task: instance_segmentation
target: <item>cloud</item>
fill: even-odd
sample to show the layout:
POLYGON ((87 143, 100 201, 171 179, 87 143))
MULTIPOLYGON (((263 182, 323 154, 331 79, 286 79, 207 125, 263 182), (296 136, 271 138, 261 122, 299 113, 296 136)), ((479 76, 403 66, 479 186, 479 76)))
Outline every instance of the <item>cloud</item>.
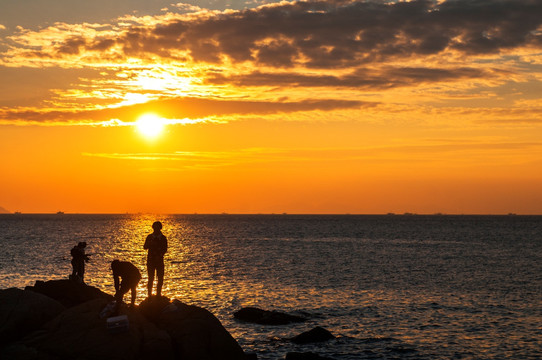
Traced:
MULTIPOLYGON (((150 161, 154 163, 159 162, 161 166, 154 167, 152 171, 169 171, 185 169, 207 169, 244 164, 267 163, 288 163, 311 162, 315 163, 349 161, 399 163, 405 163, 405 157, 409 163, 415 161, 438 162, 445 158, 452 162, 463 163, 471 163, 475 157, 495 161, 513 161, 528 152, 532 155, 542 153, 542 142, 505 142, 480 139, 434 140, 427 139, 425 144, 411 145, 407 144, 394 146, 379 146, 352 148, 252 148, 230 151, 179 151, 167 153, 83 153, 82 156, 103 158, 113 160, 150 161)), ((145 169, 147 171, 151 171, 150 167, 145 169)))
POLYGON ((143 171, 178 171, 184 169, 205 169, 251 163, 262 163, 290 161, 309 161, 305 154, 296 154, 296 150, 286 149, 256 148, 250 148, 232 151, 179 151, 168 153, 82 153, 82 156, 103 158, 117 160, 157 161, 170 163, 169 167, 142 168, 143 171))
POLYGON ((61 58, 86 54, 89 58, 97 58, 90 53, 102 53, 104 61, 118 61, 120 57, 157 57, 179 61, 193 60, 198 62, 221 63, 226 59, 233 62, 249 62, 277 68, 297 66, 332 69, 420 56, 428 56, 451 52, 468 55, 494 54, 524 46, 540 47, 542 43, 542 3, 534 0, 451 0, 438 3, 428 0, 400 2, 332 0, 318 1, 283 2, 240 11, 208 12, 204 11, 187 14, 169 14, 165 17, 130 19, 135 23, 112 27, 116 33, 93 26, 91 31, 66 31, 69 36, 26 50, 26 56, 61 58))
POLYGON ((525 0, 492 1, 482 0, 455 0, 436 4, 432 1, 425 0, 391 3, 368 1, 329 0, 325 1, 306 1, 274 4, 237 12, 231 12, 187 20, 182 19, 144 29, 133 29, 122 38, 127 49, 168 55, 174 57, 177 50, 186 50, 196 61, 219 62, 224 55, 234 62, 252 61, 270 66, 288 67, 295 63, 311 67, 330 68, 349 66, 353 64, 378 62, 392 58, 403 58, 418 55, 438 54, 446 50, 453 50, 467 54, 486 54, 530 44, 536 46, 541 46, 542 35, 536 32, 542 24, 542 5, 539 1, 525 0))
MULTIPOLYGON (((458 0, 438 1, 316 0, 273 3, 250 9, 213 11, 183 4, 171 5, 171 11, 154 16, 125 16, 110 24, 72 24, 60 23, 35 31, 21 29, 4 39, 8 50, 0 54, 0 65, 15 67, 53 67, 73 70, 84 68, 98 70, 100 74, 81 78, 71 89, 51 88, 49 102, 41 104, 63 109, 57 111, 14 108, 0 110, 0 119, 37 122, 56 121, 68 123, 132 119, 142 111, 163 111, 168 119, 202 119, 213 116, 290 113, 297 111, 352 109, 371 105, 355 99, 370 99, 433 103, 454 98, 480 98, 480 88, 492 94, 497 87, 527 81, 540 75, 541 69, 537 68, 542 47, 542 2, 531 0, 458 0), (284 98, 298 99, 284 102, 260 100, 284 98), (111 106, 107 109, 87 109, 96 106, 111 106), (268 87, 263 91, 252 91, 257 86, 268 87), (129 104, 156 99, 145 104, 129 104), (231 96, 241 100, 224 100, 231 96), (77 110, 84 105, 87 110, 77 110)), ((487 106, 481 103, 467 105, 475 107, 487 106)))
POLYGON ((336 76, 327 74, 315 75, 300 74, 293 72, 265 72, 256 71, 252 73, 227 76, 220 74, 211 75, 206 81, 211 84, 221 84, 232 83, 238 86, 292 86, 315 87, 349 87, 371 89, 383 89, 404 86, 415 84, 485 77, 489 71, 466 67, 449 69, 441 69, 422 67, 401 67, 393 68, 389 67, 380 69, 370 69, 360 68, 349 74, 336 76))
POLYGON ((182 118, 197 119, 230 115, 265 114, 288 113, 302 111, 312 111, 317 110, 326 111, 374 106, 374 103, 360 101, 336 100, 279 101, 275 102, 261 101, 196 98, 182 98, 155 100, 144 103, 114 108, 108 108, 92 110, 47 110, 41 111, 29 109, 0 110, 0 121, 8 122, 35 123, 66 123, 96 125, 106 124, 110 126, 117 124, 118 119, 125 121, 134 121, 141 115, 148 112, 153 112, 166 119, 178 119, 182 118))

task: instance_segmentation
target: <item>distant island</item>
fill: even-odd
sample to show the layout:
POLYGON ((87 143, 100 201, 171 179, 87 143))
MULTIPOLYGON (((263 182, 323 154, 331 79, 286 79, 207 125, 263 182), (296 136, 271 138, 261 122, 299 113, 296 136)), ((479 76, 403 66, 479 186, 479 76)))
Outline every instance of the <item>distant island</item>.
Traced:
POLYGON ((11 213, 11 212, 4 208, 0 206, 0 214, 7 214, 11 213))

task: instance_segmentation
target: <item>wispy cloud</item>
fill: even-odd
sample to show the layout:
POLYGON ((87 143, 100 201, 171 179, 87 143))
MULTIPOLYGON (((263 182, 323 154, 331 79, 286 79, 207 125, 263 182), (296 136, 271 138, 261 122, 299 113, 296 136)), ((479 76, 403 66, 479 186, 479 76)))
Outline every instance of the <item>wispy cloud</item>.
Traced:
POLYGON ((401 67, 393 68, 389 67, 380 69, 360 68, 344 75, 317 74, 313 75, 293 72, 263 72, 257 71, 247 74, 239 74, 227 76, 220 74, 208 77, 207 81, 211 84, 223 84, 230 83, 240 86, 260 86, 264 84, 268 86, 290 86, 313 87, 347 87, 361 89, 385 89, 403 86, 410 86, 414 83, 418 84, 445 81, 449 81, 473 78, 481 78, 489 75, 491 71, 467 67, 463 68, 443 69, 423 67, 401 67))
POLYGON ((529 161, 524 155, 528 151, 532 158, 538 159, 542 152, 542 142, 507 142, 497 139, 460 139, 456 140, 436 139, 427 139, 423 144, 405 144, 393 146, 373 146, 354 148, 252 148, 230 151, 179 151, 167 153, 83 153, 82 156, 119 160, 139 161, 143 163, 152 162, 154 166, 141 168, 145 171, 177 171, 189 169, 209 169, 230 166, 265 163, 278 163, 282 164, 293 163, 334 163, 344 161, 352 162, 385 164, 394 163, 423 163, 427 166, 447 160, 449 164, 458 163, 463 165, 469 163, 476 164, 483 160, 490 164, 500 163, 501 164, 529 161))
POLYGON ((279 101, 273 102, 218 99, 188 98, 179 98, 149 101, 145 103, 119 107, 77 111, 71 110, 39 110, 20 109, 12 110, 8 109, 0 110, 0 122, 19 122, 23 124, 56 123, 91 125, 116 126, 135 121, 141 114, 152 112, 166 119, 172 119, 169 123, 186 124, 208 121, 213 122, 220 122, 219 116, 232 115, 287 113, 300 111, 321 110, 328 110, 374 106, 374 104, 360 101, 336 100, 309 100, 296 102, 286 101, 279 101), (209 117, 215 117, 215 120, 204 119, 209 117))

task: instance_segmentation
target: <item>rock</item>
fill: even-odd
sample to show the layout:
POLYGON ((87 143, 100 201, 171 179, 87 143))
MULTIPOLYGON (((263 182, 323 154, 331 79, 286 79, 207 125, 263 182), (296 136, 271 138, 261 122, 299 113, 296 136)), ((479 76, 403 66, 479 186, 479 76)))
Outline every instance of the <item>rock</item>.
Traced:
POLYGON ((142 334, 141 359, 174 359, 175 357, 173 343, 171 338, 165 330, 160 329, 141 314, 140 311, 130 311, 128 314, 131 326, 136 325, 140 328, 142 334))
POLYGON ((19 343, 14 343, 4 348, 0 349, 0 359, 19 360, 40 360, 44 359, 43 354, 40 354, 36 349, 28 347, 23 344, 19 343))
POLYGON ((306 332, 304 332, 292 338, 291 341, 297 344, 304 344, 325 341, 336 338, 329 331, 321 327, 318 326, 306 332))
POLYGON ((174 359, 173 349, 169 335, 148 321, 135 310, 121 308, 121 313, 125 313, 129 320, 129 328, 126 332, 115 334, 108 333, 105 319, 99 318, 99 313, 108 302, 104 299, 96 299, 71 308, 65 311, 56 318, 44 326, 42 330, 36 332, 19 343, 7 349, 7 354, 11 354, 16 359, 22 359, 24 354, 29 354, 35 351, 38 359, 113 359, 117 360, 148 359, 174 359))
POLYGON ((52 319, 62 312, 65 308, 58 302, 48 297, 41 294, 22 290, 14 288, 4 290, 0 290, 0 346, 17 340, 27 334, 38 329, 44 324, 52 319))
POLYGON ((323 357, 317 354, 310 352, 298 353, 300 352, 290 352, 286 354, 285 359, 286 360, 333 360, 333 359, 325 357, 323 357))
POLYGON ((243 321, 266 325, 284 325, 296 322, 301 322, 306 321, 306 318, 302 317, 279 312, 277 311, 268 311, 253 307, 246 307, 234 313, 235 318, 243 321))
POLYGON ((0 344, 0 359, 21 360, 126 360, 144 360, 148 359, 173 360, 240 360, 255 359, 256 357, 247 357, 237 342, 222 325, 218 319, 205 309, 184 304, 176 300, 172 303, 166 297, 147 299, 138 307, 121 306, 119 315, 127 315, 129 327, 117 333, 110 332, 107 328, 107 318, 101 318, 100 314, 113 298, 95 288, 74 282, 61 280, 57 281, 39 282, 26 290, 10 289, 0 292, 0 312, 4 344, 0 344), (17 322, 12 322, 13 309, 29 313, 17 315, 13 318, 24 319, 17 322), (66 309, 57 301, 39 292, 44 292, 62 301, 70 307, 66 309), (35 323, 27 325, 24 315, 28 315, 35 323), (23 328, 25 332, 16 332, 18 328, 23 328), (83 302, 87 298, 95 299, 83 302), (23 301, 18 299, 32 299, 23 301))
POLYGON ((187 305, 175 300, 172 304, 173 306, 168 305, 160 315, 157 323, 158 327, 167 331, 173 342, 176 358, 186 360, 192 359, 196 360, 245 360, 245 355, 242 349, 237 342, 227 331, 222 325, 218 319, 205 309, 194 306, 187 305))
POLYGON ((142 315, 143 315, 149 320, 156 323, 159 319, 162 312, 167 311, 169 306, 174 306, 170 309, 177 310, 175 306, 171 304, 170 300, 166 297, 162 296, 163 297, 156 297, 154 296, 150 298, 147 298, 140 303, 138 308, 142 315))
POLYGON ((110 302, 113 298, 111 295, 105 293, 94 287, 90 286, 71 280, 53 280, 45 282, 37 280, 34 286, 28 286, 24 289, 45 295, 56 300, 66 307, 72 307, 94 299, 105 299, 110 302))

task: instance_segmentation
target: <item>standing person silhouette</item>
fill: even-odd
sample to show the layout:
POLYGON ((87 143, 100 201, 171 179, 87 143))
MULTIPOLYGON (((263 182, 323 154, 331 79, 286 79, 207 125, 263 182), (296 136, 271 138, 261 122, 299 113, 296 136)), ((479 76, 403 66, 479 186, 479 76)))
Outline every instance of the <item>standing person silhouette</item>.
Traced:
POLYGON ((162 226, 161 222, 157 221, 152 224, 153 231, 154 232, 148 235, 144 244, 144 249, 148 250, 147 263, 148 283, 147 287, 148 291, 148 297, 152 297, 152 291, 155 273, 156 271, 157 281, 157 289, 156 293, 158 297, 160 297, 163 283, 164 273, 164 256, 167 251, 168 246, 166 237, 161 233, 162 226))
POLYGON ((89 262, 89 255, 85 255, 86 242, 80 242, 75 246, 70 251, 72 258, 71 262, 73 271, 70 279, 78 281, 84 283, 85 262, 89 262))

